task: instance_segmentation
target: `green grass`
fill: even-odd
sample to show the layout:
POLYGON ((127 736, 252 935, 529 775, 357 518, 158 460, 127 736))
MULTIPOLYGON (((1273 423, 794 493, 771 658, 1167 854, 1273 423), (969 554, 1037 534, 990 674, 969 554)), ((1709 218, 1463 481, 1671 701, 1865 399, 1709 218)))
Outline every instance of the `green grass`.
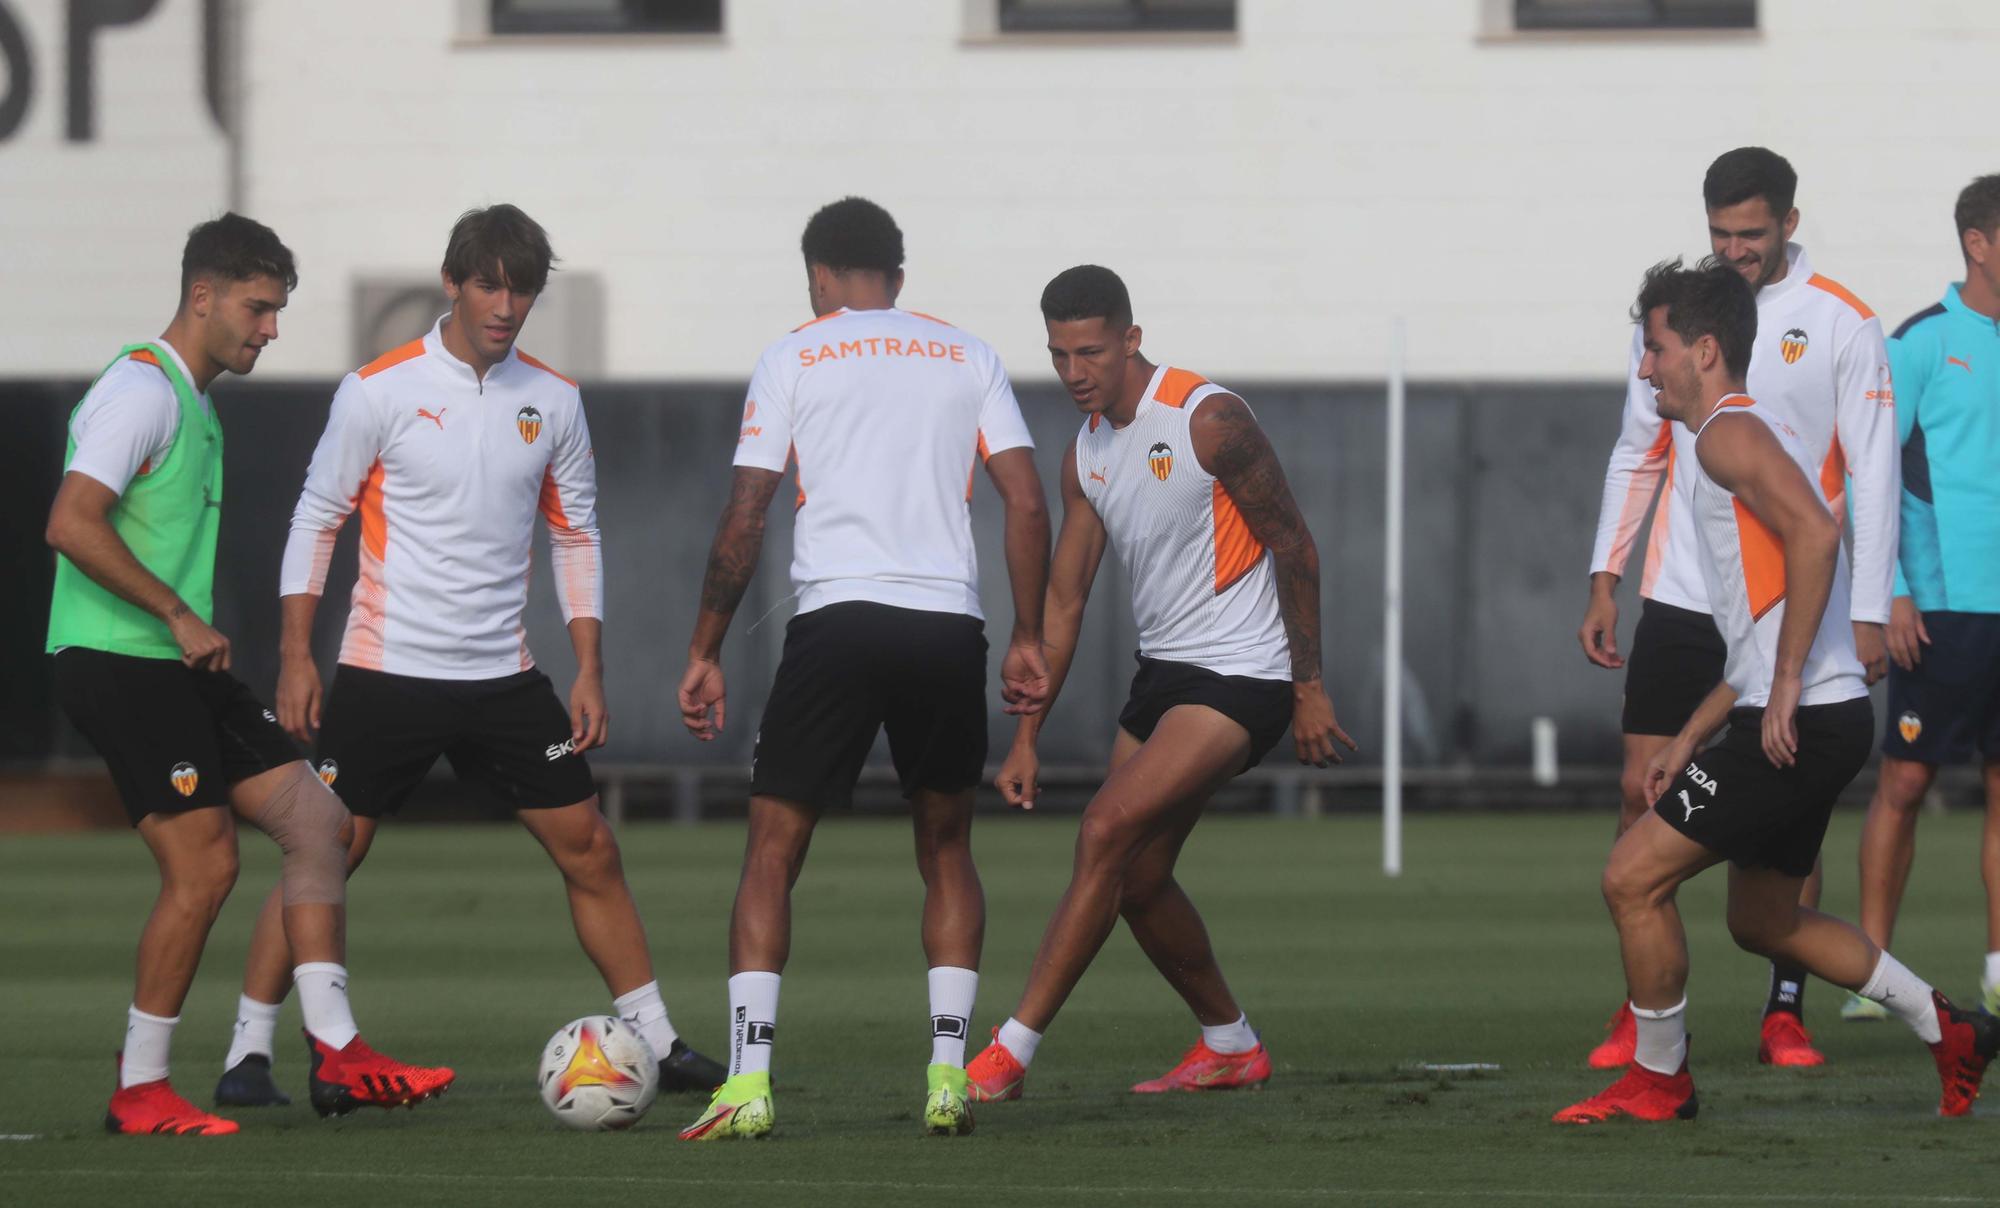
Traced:
MULTIPOLYGON (((356 1010, 370 1040, 406 1060, 449 1062, 461 1072, 452 1095, 416 1110, 320 1122, 307 1107, 239 1113, 243 1134, 215 1141, 108 1137, 99 1127, 128 996, 132 945, 155 882, 149 858, 130 834, 5 838, 0 852, 0 1132, 39 1138, 0 1143, 0 1201, 10 1204, 570 1204, 598 1195, 653 1203, 870 1204, 1974 1203, 2000 1197, 2000 1126, 1991 1119, 1939 1122, 1930 1057, 1900 1024, 1841 1025, 1832 988, 1814 985, 1807 1010, 1831 1062, 1823 1071, 1774 1072, 1753 1060, 1764 968, 1730 946, 1720 920, 1721 875, 1707 875, 1682 895, 1695 957, 1690 1012, 1703 1115, 1695 1124, 1556 1129, 1548 1114, 1607 1081, 1580 1064, 1620 992, 1612 936, 1594 888, 1610 823, 1582 815, 1418 816, 1407 834, 1407 875, 1389 882, 1378 872, 1379 828, 1368 820, 1211 819, 1188 847, 1182 878, 1203 908, 1236 990, 1274 1051, 1277 1074, 1264 1092, 1140 1099, 1124 1088, 1168 1066, 1193 1037, 1191 1020, 1121 930, 1042 1045, 1024 1102, 981 1107, 974 1137, 942 1142, 917 1135, 929 1039, 910 840, 899 824, 840 818, 823 828, 800 886, 776 1052, 779 1134, 762 1145, 688 1146, 673 1139, 700 1104, 671 1097, 630 1134, 571 1134, 547 1117, 533 1090, 534 1060, 556 1025, 609 1004, 572 938, 558 881, 531 840, 516 827, 391 828, 355 885, 351 925, 356 1010), (1501 1074, 1453 1080, 1413 1071, 1413 1062, 1500 1062, 1501 1074)), ((725 923, 741 842, 737 826, 632 827, 624 846, 676 1022, 698 1047, 722 1047, 725 923)), ((1074 818, 1010 817, 982 821, 977 837, 991 915, 977 1036, 1006 1015, 1067 868, 1074 818)), ((1904 960, 1964 1000, 1975 997, 1984 903, 1975 868, 1976 818, 1960 814, 1923 823, 1923 855, 1898 946, 1904 960)), ((246 834, 242 886, 215 933, 176 1040, 177 1085, 203 1100, 225 1049, 251 909, 276 870, 267 842, 246 834)), ((1852 913, 1857 817, 1845 814, 1830 835, 1830 909, 1852 913)), ((277 1065, 281 1084, 302 1093, 304 1059, 289 1006, 277 1065)))

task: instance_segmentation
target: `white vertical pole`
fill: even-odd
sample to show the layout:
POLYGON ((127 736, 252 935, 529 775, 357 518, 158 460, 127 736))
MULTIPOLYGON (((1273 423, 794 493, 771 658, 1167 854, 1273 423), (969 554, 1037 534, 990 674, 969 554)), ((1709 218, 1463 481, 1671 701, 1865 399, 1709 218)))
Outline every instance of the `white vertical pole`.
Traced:
POLYGON ((1392 320, 1387 408, 1385 563, 1384 594, 1385 625, 1383 647, 1384 687, 1383 872, 1391 878, 1402 872, 1402 656, 1405 393, 1405 321, 1399 316, 1392 320))

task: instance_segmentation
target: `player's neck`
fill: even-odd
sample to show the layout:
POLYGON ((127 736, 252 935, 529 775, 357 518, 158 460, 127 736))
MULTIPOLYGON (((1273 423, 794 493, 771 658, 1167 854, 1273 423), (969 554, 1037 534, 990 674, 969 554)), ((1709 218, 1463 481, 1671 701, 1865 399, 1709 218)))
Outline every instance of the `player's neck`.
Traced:
POLYGON ((1114 429, 1121 429, 1132 422, 1148 385, 1157 367, 1141 355, 1135 353, 1128 361, 1123 387, 1119 396, 1105 412, 1105 417, 1114 429))
POLYGON ((202 343, 192 330, 192 323, 178 313, 159 338, 173 350, 186 368, 197 394, 205 394, 214 378, 220 375, 222 367, 206 354, 202 343))
POLYGON ((1965 279, 1959 290, 1960 301, 1969 309, 1983 316, 2000 322, 2000 293, 1968 263, 1965 279))
POLYGON ((1714 414, 1723 409, 1725 403, 1737 398, 1747 398, 1744 379, 1734 379, 1703 384, 1703 395, 1707 400, 1689 425, 1692 430, 1699 431, 1714 414))
POLYGON ((455 310, 446 319, 440 329, 440 340, 447 352, 473 370, 476 380, 482 382, 486 374, 498 360, 487 360, 479 354, 470 340, 465 337, 459 325, 459 317, 455 310))

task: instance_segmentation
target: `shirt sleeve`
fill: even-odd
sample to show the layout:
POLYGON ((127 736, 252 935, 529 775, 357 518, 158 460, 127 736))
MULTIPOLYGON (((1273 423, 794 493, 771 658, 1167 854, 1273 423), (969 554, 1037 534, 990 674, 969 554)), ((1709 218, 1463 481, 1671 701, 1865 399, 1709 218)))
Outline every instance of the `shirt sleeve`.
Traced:
POLYGON ((104 375, 88 392, 70 425, 76 448, 66 470, 87 475, 122 496, 134 478, 158 465, 171 450, 180 422, 179 404, 164 373, 147 365, 143 374, 120 364, 104 375))
POLYGON ((988 380, 980 406, 978 426, 978 454, 982 462, 993 454, 1015 448, 1033 448, 1033 442, 1005 370, 998 356, 989 348, 986 355, 990 365, 988 380))
POLYGON ((377 410, 358 374, 348 374, 334 394, 327 424, 315 449, 294 514, 281 562, 280 595, 322 595, 336 535, 355 508, 365 483, 380 458, 384 434, 377 410))
POLYGON ((1591 573, 1606 572, 1622 576, 1636 537, 1661 483, 1672 445, 1671 425, 1659 415, 1652 386, 1637 375, 1643 352, 1643 333, 1635 329, 1629 362, 1627 395, 1618 438, 1609 457, 1590 569, 1591 573))
POLYGON ((596 492, 594 451, 579 397, 571 422, 560 434, 544 476, 539 506, 549 532, 551 564, 565 624, 580 617, 603 619, 603 578, 600 534, 595 513, 596 492))
POLYGON ((1936 605, 1932 591, 1942 584, 1941 554, 1930 484, 1928 458, 1922 427, 1921 403, 1936 366, 1936 349, 1919 327, 1904 338, 1891 338, 1886 344, 1894 390, 1897 442, 1900 448, 1899 533, 1893 593, 1897 596, 1923 597, 1936 605))
POLYGON ((1853 528, 1852 621, 1883 623, 1888 620, 1896 572, 1901 485, 1898 427, 1890 364, 1879 320, 1869 317, 1847 339, 1836 361, 1836 437, 1846 463, 1848 496, 1853 528))
POLYGON ((793 455, 793 374, 781 361, 781 344, 766 352, 753 370, 733 464, 784 473, 793 455))

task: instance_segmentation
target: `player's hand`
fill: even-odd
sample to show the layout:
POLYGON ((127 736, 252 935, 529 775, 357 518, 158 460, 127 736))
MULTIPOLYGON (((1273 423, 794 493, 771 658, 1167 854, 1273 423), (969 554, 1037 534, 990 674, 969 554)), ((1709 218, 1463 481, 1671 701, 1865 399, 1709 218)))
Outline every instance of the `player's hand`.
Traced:
POLYGON ((1694 748, 1692 742, 1677 736, 1658 752, 1648 764, 1644 776, 1644 796, 1650 806, 1658 801, 1674 778, 1686 768, 1692 759, 1694 748))
POLYGON ((1578 636, 1586 658, 1595 665, 1609 669, 1623 668, 1625 661, 1617 648, 1616 631, 1618 609, 1615 599, 1610 593, 1593 590, 1578 636))
POLYGON ((1294 685, 1294 717, 1293 728, 1297 758, 1300 763, 1326 768, 1344 761, 1336 744, 1344 745, 1351 752, 1358 747, 1340 726, 1320 678, 1294 685))
POLYGON ((1046 707, 1050 697, 1051 675, 1039 640, 1018 639, 1010 643, 1001 665, 1002 694, 1005 713, 1022 716, 1038 713, 1046 707))
POLYGON ((322 683, 315 664, 309 655, 282 656, 276 696, 276 712, 280 726, 293 738, 309 747, 320 725, 322 697, 322 683))
POLYGON ((707 659, 691 658, 678 688, 678 698, 684 724, 692 735, 702 741, 711 741, 723 731, 726 711, 726 687, 723 673, 718 663, 707 659))
POLYGON ((1887 626, 1885 638, 1887 649, 1897 666, 1907 672, 1913 670, 1921 661, 1921 646, 1932 643, 1920 613, 1911 597, 1899 596, 1892 601, 1891 617, 1887 626))
POLYGON ((1039 758, 1032 740, 1025 742, 1017 740, 1011 747, 993 783, 1009 806, 1031 811, 1039 794, 1038 776, 1039 758))
POLYGON ((608 709, 603 688, 601 670, 580 671, 572 689, 569 706, 574 750, 579 753, 604 745, 608 738, 608 709))
POLYGON ((1762 728, 1762 746, 1767 757, 1775 767, 1783 768, 1795 765, 1798 745, 1796 726, 1796 712, 1803 688, 1799 675, 1781 673, 1774 679, 1769 700, 1764 710, 1762 728))
POLYGON ((1884 677, 1888 673, 1889 658, 1885 642, 1884 625, 1874 622, 1857 621, 1852 624, 1857 655, 1865 670, 1865 684, 1872 685, 1884 677))
POLYGON ((179 606, 180 611, 168 620, 169 631, 181 649, 181 661, 188 667, 195 670, 226 671, 231 666, 229 640, 183 604, 179 606))

